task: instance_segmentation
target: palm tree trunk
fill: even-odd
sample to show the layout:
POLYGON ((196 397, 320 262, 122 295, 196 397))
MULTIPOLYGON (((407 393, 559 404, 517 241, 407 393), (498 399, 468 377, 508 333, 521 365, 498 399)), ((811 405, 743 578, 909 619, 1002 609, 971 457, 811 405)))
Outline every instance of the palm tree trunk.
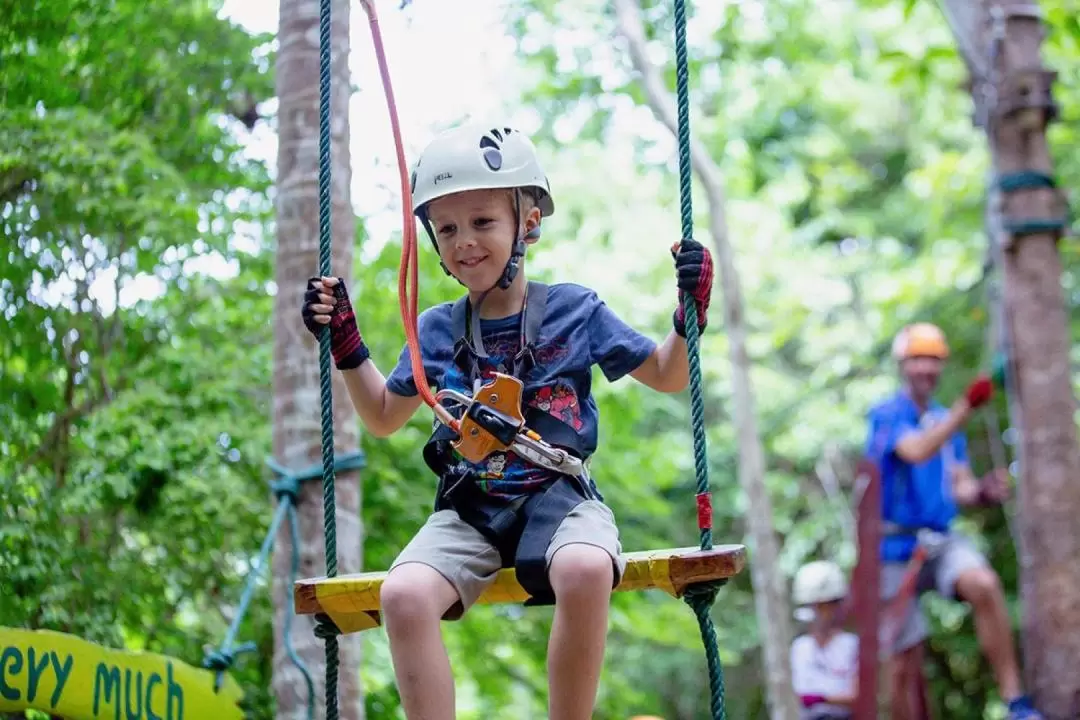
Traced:
MULTIPOLYGON (((276 83, 279 101, 276 218, 277 237, 276 294, 274 310, 273 456, 286 467, 300 469, 321 461, 318 345, 301 323, 300 300, 307 278, 317 274, 319 229, 318 186, 319 128, 319 0, 281 0, 276 83)), ((348 103, 351 92, 348 68, 350 3, 346 0, 332 0, 331 133, 333 272, 351 285, 355 220, 351 206, 348 103)), ((272 679, 278 718, 307 719, 307 689, 299 670, 289 660, 282 641, 284 622, 292 589, 288 584, 291 546, 286 522, 276 541, 273 561, 275 644, 272 679)), ((338 574, 361 571, 362 530, 360 519, 361 492, 357 472, 338 473, 336 483, 338 574)), ((298 501, 300 560, 300 578, 325 575, 321 480, 303 484, 298 501)), ((359 683, 360 646, 357 635, 340 637, 339 706, 342 720, 361 720, 364 706, 359 683)), ((325 717, 324 697, 325 643, 314 635, 310 617, 293 618, 291 638, 298 655, 315 677, 316 718, 325 717)), ((335 450, 338 455, 358 449, 358 424, 339 373, 333 370, 335 450)))

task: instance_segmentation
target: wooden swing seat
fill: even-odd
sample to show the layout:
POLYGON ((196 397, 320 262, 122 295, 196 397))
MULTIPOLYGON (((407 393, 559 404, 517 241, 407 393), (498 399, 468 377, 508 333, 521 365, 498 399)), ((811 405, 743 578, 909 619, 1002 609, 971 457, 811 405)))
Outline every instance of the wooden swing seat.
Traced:
MULTIPOLYGON (((745 566, 746 558, 744 545, 721 545, 707 551, 692 547, 625 553, 626 570, 616 591, 636 591, 654 588, 660 589, 678 598, 693 584, 730 578, 740 573, 745 566)), ((381 623, 380 602, 380 588, 388 573, 379 571, 299 580, 294 585, 295 612, 301 615, 326 614, 342 633, 353 633, 378 627, 381 623)), ((478 600, 478 604, 521 603, 530 597, 517 581, 514 568, 503 568, 478 600)))

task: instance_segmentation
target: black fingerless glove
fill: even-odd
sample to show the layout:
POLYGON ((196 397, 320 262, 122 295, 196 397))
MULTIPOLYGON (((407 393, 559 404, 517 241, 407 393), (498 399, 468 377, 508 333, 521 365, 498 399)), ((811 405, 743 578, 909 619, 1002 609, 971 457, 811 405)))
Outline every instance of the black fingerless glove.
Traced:
MULTIPOLYGON (((697 315, 697 324, 700 332, 707 327, 707 313, 710 302, 713 277, 713 264, 711 254, 707 248, 692 239, 687 239, 673 246, 672 251, 675 261, 678 289, 693 298, 697 315)), ((674 331, 682 337, 686 338, 685 310, 681 300, 673 314, 674 331)))
MULTIPOLYGON (((343 279, 338 278, 338 284, 331 289, 334 301, 329 324, 331 351, 335 365, 340 370, 346 370, 358 367, 370 357, 370 353, 359 332, 355 316, 343 279)), ((310 278, 303 302, 302 315, 305 326, 317 339, 325 326, 315 321, 312 306, 322 304, 319 296, 322 285, 319 278, 310 278)))

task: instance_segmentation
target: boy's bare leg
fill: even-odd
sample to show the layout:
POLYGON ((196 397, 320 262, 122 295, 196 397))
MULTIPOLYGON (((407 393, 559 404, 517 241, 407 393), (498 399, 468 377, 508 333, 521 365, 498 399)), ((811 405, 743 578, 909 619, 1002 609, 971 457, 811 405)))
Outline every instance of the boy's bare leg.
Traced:
POLYGON ((583 544, 569 544, 557 550, 551 560, 549 577, 556 599, 554 620, 548 647, 549 720, 589 720, 592 716, 603 661, 608 624, 608 612, 614 572, 611 556, 599 547, 583 544))
POLYGON ((440 622, 443 615, 459 598, 455 589, 439 572, 422 563, 405 563, 394 568, 388 575, 381 589, 382 618, 389 638, 394 671, 405 714, 408 720, 452 720, 455 716, 454 682, 447 652, 442 639, 440 622))

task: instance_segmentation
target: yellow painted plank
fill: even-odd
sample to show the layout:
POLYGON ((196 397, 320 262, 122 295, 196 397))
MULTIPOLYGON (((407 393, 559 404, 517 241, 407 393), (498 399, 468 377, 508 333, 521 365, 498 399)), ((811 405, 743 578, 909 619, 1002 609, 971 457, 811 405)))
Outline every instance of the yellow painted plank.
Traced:
MULTIPOLYGON (((656 587, 675 597, 679 597, 688 584, 731 577, 741 572, 745 564, 745 548, 741 545, 725 545, 703 552, 696 547, 643 551, 625 554, 626 570, 616 591, 637 591, 656 587)), ((386 572, 369 572, 328 578, 317 578, 298 581, 294 587, 297 614, 326 613, 344 634, 375 628, 381 623, 379 594, 386 572)), ((516 580, 514 568, 503 568, 478 600, 478 604, 523 603, 529 596, 516 580)))

